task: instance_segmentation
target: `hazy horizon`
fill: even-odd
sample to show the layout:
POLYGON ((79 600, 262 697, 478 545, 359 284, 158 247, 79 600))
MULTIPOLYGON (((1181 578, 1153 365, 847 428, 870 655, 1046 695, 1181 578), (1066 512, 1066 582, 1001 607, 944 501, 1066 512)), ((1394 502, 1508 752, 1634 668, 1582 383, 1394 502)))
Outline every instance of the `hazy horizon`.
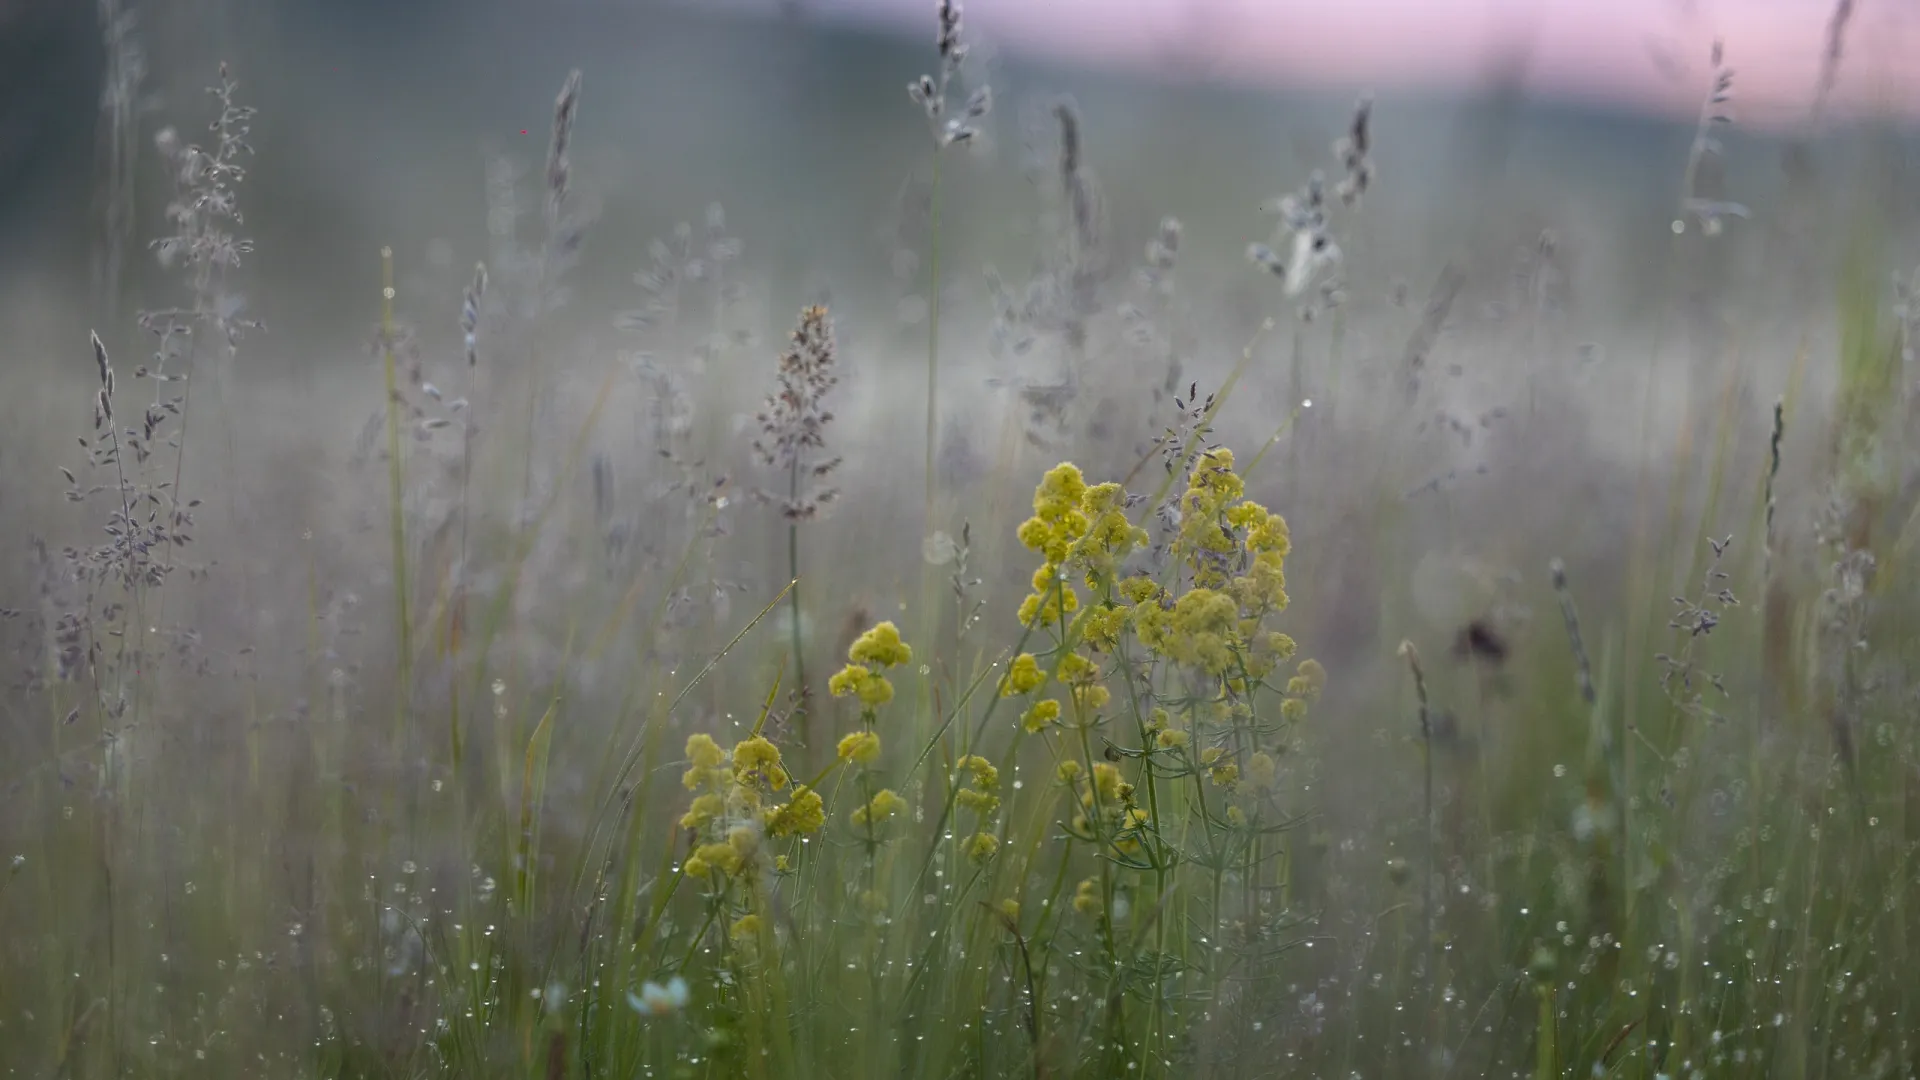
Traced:
MULTIPOLYGON (((1706 91, 1710 43, 1719 38, 1739 75, 1744 106, 1752 121, 1787 125, 1803 118, 1817 98, 1834 28, 1835 0, 1460 0, 971 0, 962 7, 969 24, 1006 48, 1130 70, 1280 88, 1368 85, 1384 93, 1422 89, 1469 94, 1492 74, 1519 74, 1527 90, 1645 109, 1675 118, 1695 114, 1706 91)), ((1909 4, 1847 1, 1828 109, 1838 113, 1889 112, 1920 119, 1920 10, 1909 4)), ((794 0, 790 7, 804 15, 909 33, 930 23, 934 0, 794 0)), ((756 10, 758 0, 741 0, 740 9, 756 10)))

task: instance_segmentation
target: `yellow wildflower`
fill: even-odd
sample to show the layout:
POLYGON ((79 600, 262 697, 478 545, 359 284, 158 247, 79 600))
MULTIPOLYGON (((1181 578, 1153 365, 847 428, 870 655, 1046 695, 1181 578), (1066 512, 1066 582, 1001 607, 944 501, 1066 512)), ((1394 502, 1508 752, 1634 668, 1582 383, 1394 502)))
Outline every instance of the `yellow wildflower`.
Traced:
MULTIPOLYGON (((1124 782, 1118 766, 1105 762, 1096 762, 1093 766, 1093 783, 1092 788, 1098 792, 1098 797, 1107 804, 1117 803, 1121 797, 1121 792, 1124 782)), ((1088 802, 1092 797, 1090 792, 1088 802)))
POLYGON ((773 791, 782 790, 790 780, 782 765, 781 752, 772 742, 761 736, 752 736, 736 745, 733 751, 733 765, 736 776, 744 783, 753 778, 763 778, 773 791))
POLYGON ((1028 550, 1041 551, 1048 549, 1053 544, 1054 528, 1049 523, 1036 517, 1027 519, 1016 529, 1016 537, 1028 550))
POLYGON ((1021 653, 1012 662, 1003 684, 1002 696, 1011 696, 1030 693, 1045 683, 1047 676, 1040 668, 1033 653, 1021 653))
POLYGON ((1074 686, 1071 692, 1079 711, 1083 713, 1093 713, 1103 708, 1111 701, 1111 693, 1105 686, 1097 685, 1074 686))
POLYGON ((1304 698, 1310 701, 1317 699, 1324 688, 1326 680, 1326 671, 1317 660, 1309 659, 1301 662, 1295 675, 1289 681, 1287 688, 1288 694, 1304 698))
POLYGON ((1053 722, 1057 721, 1061 713, 1060 701, 1049 698, 1037 702, 1024 713, 1021 719, 1022 726, 1028 733, 1037 733, 1053 722))
POLYGON ((759 915, 750 913, 733 922, 729 929, 729 936, 736 941, 746 941, 757 940, 765 924, 759 915))
POLYGON ((882 621, 861 635, 848 650, 848 659, 857 664, 881 667, 894 667, 909 663, 913 652, 902 640, 896 625, 890 621, 882 621))
POLYGON ((1276 631, 1269 631, 1259 639, 1260 648, 1277 660, 1283 661, 1292 657, 1297 647, 1295 641, 1287 634, 1276 631))
POLYGON ((996 813, 1000 803, 998 796, 985 792, 969 788, 960 790, 955 797, 956 804, 977 814, 984 818, 996 813))
POLYGON ((906 808, 907 804, 905 800, 891 789, 883 789, 872 797, 867 804, 853 810, 851 816, 852 823, 856 825, 877 824, 890 818, 906 808))
POLYGON ((679 823, 682 828, 692 830, 701 828, 715 819, 724 809, 724 801, 720 795, 713 793, 707 793, 696 797, 679 823))
POLYGON ((977 755, 962 757, 957 763, 958 767, 971 771, 975 785, 982 790, 993 790, 997 788, 999 779, 998 771, 987 758, 977 755))
POLYGON ((1098 667, 1093 661, 1078 653, 1069 653, 1061 658, 1058 669, 1060 679, 1064 682, 1083 685, 1094 681, 1098 676, 1098 667))
POLYGON ((975 754, 961 758, 957 763, 959 768, 970 771, 972 775, 972 787, 959 791, 956 795, 957 804, 978 814, 983 820, 992 816, 999 808, 1000 800, 995 793, 999 782, 998 770, 985 758, 975 754))
POLYGON ((1035 493, 1032 507, 1036 517, 1059 517, 1083 502, 1088 488, 1078 466, 1064 462, 1047 471, 1035 493))
POLYGON ((726 753, 709 734, 697 733, 688 738, 686 745, 686 753, 692 765, 702 768, 714 768, 722 764, 726 759, 726 753))
POLYGON ((870 764, 879 757, 881 746, 877 733, 865 730, 849 734, 840 740, 837 749, 838 760, 855 762, 861 764, 870 764))
POLYGON ((1089 608, 1081 614, 1076 623, 1078 635, 1087 648, 1100 652, 1112 652, 1118 645, 1121 634, 1127 623, 1130 609, 1116 604, 1101 604, 1089 608))
POLYGON ((692 791, 712 784, 725 776, 716 776, 716 771, 724 775, 723 766, 727 759, 727 753, 708 734, 698 733, 689 737, 686 744, 686 754, 690 764, 683 776, 684 787, 692 791))
POLYGON ((1087 878, 1078 884, 1072 903, 1076 911, 1083 915, 1092 916, 1099 914, 1103 910, 1104 905, 1097 879, 1087 878))
POLYGON ((1277 782, 1277 764, 1274 758, 1263 750, 1250 755, 1247 764, 1248 781, 1256 790, 1265 791, 1273 789, 1277 782))
POLYGON ((1125 854, 1130 854, 1140 850, 1140 835, 1146 830, 1149 820, 1146 811, 1137 807, 1129 807, 1121 817, 1121 834, 1114 843, 1115 850, 1125 854))
POLYGON ((1043 591, 1036 591, 1025 598, 1020 606, 1017 615, 1022 625, 1037 628, 1050 627, 1061 621, 1063 615, 1070 615, 1079 609, 1079 596, 1072 586, 1061 584, 1057 588, 1050 586, 1043 591))
POLYGON ((829 679, 829 690, 834 697, 856 696, 866 708, 872 709, 889 702, 894 694, 893 686, 886 677, 861 664, 850 663, 829 679))
POLYGON ((701 845, 686 862, 686 874, 704 876, 716 870, 729 877, 736 876, 744 864, 740 852, 728 844, 718 843, 701 845))
POLYGON ((984 863, 992 858, 996 852, 999 842, 996 836, 991 833, 983 831, 975 833, 966 844, 966 854, 969 860, 977 864, 984 863))
POLYGON ((790 802, 764 811, 763 820, 769 837, 778 837, 816 832, 825 822, 824 804, 819 794, 808 786, 802 785, 795 788, 790 802))
POLYGON ((1162 591, 1157 583, 1150 578, 1143 575, 1135 575, 1124 580, 1120 585, 1120 594, 1128 603, 1137 605, 1156 599, 1162 591))

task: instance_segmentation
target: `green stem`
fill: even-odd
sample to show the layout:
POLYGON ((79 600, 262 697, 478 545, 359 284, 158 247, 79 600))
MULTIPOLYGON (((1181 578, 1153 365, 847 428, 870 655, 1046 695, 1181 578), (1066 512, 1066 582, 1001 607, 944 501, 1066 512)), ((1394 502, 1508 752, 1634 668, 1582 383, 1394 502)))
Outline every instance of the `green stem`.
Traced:
POLYGON ((386 247, 381 250, 383 278, 382 301, 382 343, 386 396, 386 420, 389 466, 391 539, 394 570, 394 589, 398 635, 399 693, 396 697, 396 745, 406 723, 411 682, 411 654, 412 648, 403 509, 403 472, 396 362, 392 346, 394 285, 392 248, 386 247))
POLYGON ((940 270, 940 242, 942 173, 940 149, 936 148, 932 168, 932 184, 930 201, 929 292, 925 457, 925 535, 931 535, 935 526, 936 472, 936 454, 938 438, 937 381, 941 293, 940 270))
MULTIPOLYGON (((787 533, 787 550, 789 566, 791 615, 790 638, 799 695, 800 732, 803 745, 810 743, 809 704, 810 689, 805 676, 801 623, 802 613, 800 593, 797 584, 800 576, 799 563, 798 527, 797 521, 789 521, 787 533)), ((799 491, 799 461, 797 455, 790 465, 789 490, 789 505, 797 504, 799 491)))

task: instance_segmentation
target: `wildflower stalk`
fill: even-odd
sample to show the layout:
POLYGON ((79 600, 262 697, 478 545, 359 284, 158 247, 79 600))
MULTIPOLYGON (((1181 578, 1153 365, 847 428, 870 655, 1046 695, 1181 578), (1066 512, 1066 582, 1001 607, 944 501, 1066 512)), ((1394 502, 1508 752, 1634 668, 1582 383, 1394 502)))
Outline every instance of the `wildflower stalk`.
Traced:
POLYGON ((764 465, 786 468, 788 484, 784 497, 760 493, 761 500, 778 505, 787 528, 791 615, 789 635, 796 673, 803 745, 807 740, 810 687, 806 680, 801 628, 803 611, 798 586, 800 575, 799 524, 819 518, 825 507, 836 499, 837 491, 824 483, 839 465, 839 459, 826 456, 824 434, 834 415, 825 407, 826 395, 837 385, 835 339, 827 308, 814 306, 803 309, 789 346, 778 359, 776 387, 758 416, 762 435, 752 446, 764 465))
POLYGON ((546 233, 536 294, 535 353, 529 360, 525 418, 522 507, 530 507, 533 490, 538 393, 540 384, 537 374, 539 321, 556 302, 553 294, 558 290, 562 273, 571 262, 579 241, 579 228, 569 212, 571 166, 569 151, 582 83, 581 71, 571 70, 555 102, 547 165, 546 233))
MULTIPOLYGON (((460 476, 458 561, 452 597, 446 608, 443 639, 446 655, 457 661, 462 646, 465 628, 471 511, 473 415, 478 394, 477 379, 478 340, 480 312, 488 282, 488 273, 484 263, 476 263, 473 279, 463 294, 459 324, 463 333, 468 372, 466 408, 462 411, 460 476)), ((461 714, 460 680, 455 678, 450 683, 449 736, 451 761, 456 779, 456 789, 464 755, 461 714)))
MULTIPOLYGON (((959 0, 937 0, 936 52, 939 60, 938 77, 924 74, 909 85, 909 97, 924 110, 933 143, 929 207, 928 344, 924 478, 925 496, 923 537, 933 537, 937 522, 938 379, 941 294, 941 256, 943 181, 943 155, 949 148, 970 142, 977 133, 971 123, 987 115, 991 107, 991 93, 985 85, 978 88, 967 98, 959 115, 949 116, 949 93, 964 64, 969 49, 962 38, 962 15, 959 0)), ((935 627, 929 614, 928 631, 935 627)))
POLYGON ((1423 935, 1419 951, 1422 961, 1422 977, 1426 994, 1426 1007, 1422 1022, 1429 1025, 1429 1041, 1433 1016, 1435 974, 1432 962, 1434 931, 1433 879, 1436 863, 1436 848, 1434 811, 1433 730, 1434 725, 1424 672, 1416 649, 1411 641, 1403 641, 1398 652, 1408 666, 1418 701, 1418 721, 1423 763, 1423 844, 1424 864, 1421 887, 1423 935))
POLYGON ((381 343, 386 395, 386 434, 389 471, 389 509, 400 690, 395 701, 395 751, 399 752, 401 739, 408 721, 412 682, 412 639, 403 500, 404 490, 400 403, 395 352, 393 251, 390 246, 381 248, 382 271, 382 300, 381 343))
MULTIPOLYGON (((789 578, 793 585, 789 592, 790 606, 790 647, 795 668, 801 726, 801 742, 803 746, 810 744, 810 715, 809 684, 806 678, 802 637, 802 606, 799 586, 800 568, 798 520, 790 518, 787 523, 787 552, 789 567, 789 578)), ((800 497, 800 459, 796 454, 789 463, 789 477, 788 496, 789 505, 798 505, 800 497)))
POLYGON ((942 177, 942 154, 937 147, 932 160, 932 178, 929 216, 929 290, 927 376, 924 464, 925 495, 923 536, 932 536, 937 526, 936 506, 937 490, 936 462, 938 439, 938 364, 941 297, 940 264, 940 244, 942 177))
MULTIPOLYGON (((248 139, 254 108, 234 103, 237 84, 225 62, 219 65, 219 84, 208 89, 220 108, 210 128, 219 141, 211 154, 196 144, 183 144, 171 127, 156 136, 156 146, 174 173, 175 195, 165 214, 176 231, 150 243, 164 267, 183 257, 191 269, 192 307, 141 313, 140 324, 159 338, 152 377, 156 385, 152 409, 163 408, 161 384, 175 378, 187 380, 178 402, 171 500, 177 513, 181 500, 193 385, 208 373, 198 370, 202 332, 218 332, 231 360, 239 330, 256 324, 225 313, 225 300, 215 289, 224 282, 226 269, 240 266, 241 257, 252 252, 252 241, 227 232, 227 222, 237 227, 243 220, 236 201, 236 187, 247 175, 240 158, 253 152, 248 139), (184 360, 187 371, 168 377, 165 371, 168 360, 184 360), (176 352, 175 337, 186 337, 184 351, 176 352)), ((167 596, 163 591, 158 598, 154 624, 164 622, 167 596)), ((171 532, 165 542, 169 562, 179 543, 171 532)), ((135 630, 143 641, 148 629, 144 622, 135 630)), ((237 486, 229 483, 229 498, 236 499, 237 486)), ((228 417, 228 444, 232 450, 231 421, 228 417)))

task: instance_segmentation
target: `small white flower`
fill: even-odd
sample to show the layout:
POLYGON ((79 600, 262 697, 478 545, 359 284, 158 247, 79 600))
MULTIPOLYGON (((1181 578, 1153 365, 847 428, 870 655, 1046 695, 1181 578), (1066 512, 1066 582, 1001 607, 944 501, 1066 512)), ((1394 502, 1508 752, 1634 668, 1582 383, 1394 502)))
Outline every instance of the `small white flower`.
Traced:
POLYGON ((683 977, 677 975, 668 980, 665 986, 651 981, 644 982, 639 993, 627 992, 627 999, 631 1007, 643 1015, 659 1016, 673 1013, 685 1007, 689 998, 689 988, 683 977))

